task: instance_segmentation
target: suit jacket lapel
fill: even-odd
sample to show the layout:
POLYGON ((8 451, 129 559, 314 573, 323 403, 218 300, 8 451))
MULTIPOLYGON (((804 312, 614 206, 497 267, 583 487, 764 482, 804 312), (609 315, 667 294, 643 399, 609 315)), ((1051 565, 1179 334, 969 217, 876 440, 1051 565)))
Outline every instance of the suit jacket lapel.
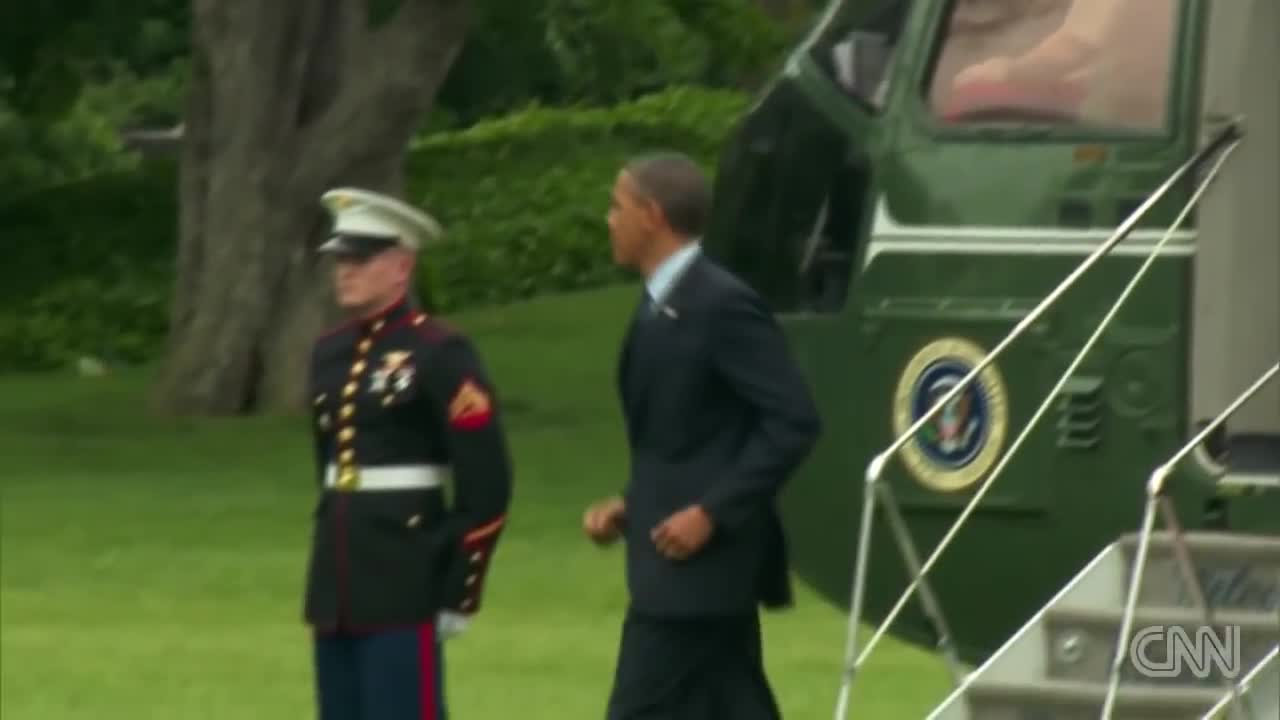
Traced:
POLYGON ((660 299, 651 312, 648 308, 647 295, 643 294, 625 349, 621 381, 629 387, 625 393, 632 423, 638 429, 644 420, 650 395, 649 388, 663 361, 662 347, 667 323, 679 322, 684 301, 696 283, 690 281, 691 276, 695 275, 703 259, 699 253, 673 282, 665 298, 660 299))
POLYGON ((642 313, 647 312, 648 299, 647 290, 642 286, 635 310, 632 315, 624 335, 620 351, 617 372, 617 383, 622 400, 624 413, 630 420, 634 418, 636 396, 633 379, 631 375, 635 365, 635 347, 643 318, 642 313))
POLYGON ((628 404, 633 424, 638 424, 643 417, 647 403, 646 391, 657 362, 654 351, 655 326, 657 318, 651 317, 646 294, 634 320, 627 345, 625 368, 622 379, 627 389, 628 404))

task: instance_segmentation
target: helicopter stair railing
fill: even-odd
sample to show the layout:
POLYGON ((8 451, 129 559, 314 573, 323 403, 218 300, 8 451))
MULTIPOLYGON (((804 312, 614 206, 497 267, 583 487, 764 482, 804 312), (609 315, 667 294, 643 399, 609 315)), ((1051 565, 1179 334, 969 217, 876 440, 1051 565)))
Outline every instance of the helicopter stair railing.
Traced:
MULTIPOLYGON (((1276 362, 1209 424, 1165 462, 1152 472, 1147 487, 1147 497, 1137 553, 1132 567, 1126 603, 1110 671, 1108 688, 1100 720, 1110 720, 1119 690, 1121 670, 1130 652, 1129 644, 1157 511, 1163 517, 1170 532, 1175 559, 1196 608, 1201 614, 1204 628, 1214 628, 1214 609, 1207 601, 1172 501, 1164 492, 1169 477, 1182 461, 1204 442, 1213 432, 1280 372, 1280 362, 1276 362)), ((1240 686, 1227 680, 1228 700, 1234 708, 1241 701, 1240 686)))
POLYGON ((836 703, 835 720, 847 719, 857 672, 916 590, 921 591, 921 602, 957 687, 967 680, 937 596, 924 578, 960 529, 1087 354, 1096 343, 1173 234, 1178 229, 1242 138, 1240 124, 1234 121, 1219 129, 1204 146, 1170 175, 1112 234, 1067 276, 992 349, 968 373, 867 465, 864 481, 864 495, 851 599, 841 684, 836 703), (919 563, 919 554, 890 488, 881 479, 888 462, 949 403, 962 392, 1082 276, 1129 235, 1141 218, 1189 173, 1222 148, 1226 148, 1160 242, 1153 247, 1146 260, 1032 418, 971 499, 925 563, 919 563), (913 579, 859 654, 857 635, 865 597, 872 529, 877 499, 883 504, 896 542, 913 579))
MULTIPOLYGON (((1250 706, 1246 712, 1256 709, 1258 704, 1269 703, 1269 707, 1265 706, 1260 709, 1264 712, 1272 711, 1271 717, 1280 716, 1280 644, 1276 644, 1265 657, 1255 664, 1237 685, 1239 694, 1248 697, 1255 692, 1259 702, 1250 706), (1267 686, 1259 689, 1259 685, 1267 686)), ((1228 693, 1212 707, 1201 716, 1200 720, 1219 720, 1224 712, 1235 702, 1238 696, 1236 693, 1228 693)), ((1265 720, 1266 716, 1254 715, 1260 720, 1265 720)))

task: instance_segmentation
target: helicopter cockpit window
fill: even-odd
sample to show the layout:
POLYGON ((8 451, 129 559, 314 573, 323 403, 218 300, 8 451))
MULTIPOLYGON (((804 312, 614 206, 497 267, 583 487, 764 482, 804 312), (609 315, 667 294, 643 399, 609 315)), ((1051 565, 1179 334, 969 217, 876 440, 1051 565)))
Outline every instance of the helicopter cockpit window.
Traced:
POLYGON ((933 113, 949 125, 1016 123, 1159 132, 1166 128, 1180 0, 955 0, 941 39, 940 50, 927 95, 933 113))
POLYGON ((882 108, 888 91, 890 71, 910 0, 897 0, 886 3, 868 17, 850 18, 847 10, 841 15, 836 15, 813 47, 814 60, 850 97, 875 110, 882 108))

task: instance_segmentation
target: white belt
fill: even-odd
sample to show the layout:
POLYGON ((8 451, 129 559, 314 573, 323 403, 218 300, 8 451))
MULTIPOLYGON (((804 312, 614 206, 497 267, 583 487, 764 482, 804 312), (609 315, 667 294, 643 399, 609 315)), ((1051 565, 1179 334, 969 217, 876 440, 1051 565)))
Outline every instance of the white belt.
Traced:
POLYGON ((351 491, 363 491, 428 489, 442 487, 450 476, 449 467, 438 465, 410 465, 394 466, 354 467, 355 477, 354 486, 340 487, 338 482, 341 474, 337 465, 329 464, 325 474, 325 487, 351 491))

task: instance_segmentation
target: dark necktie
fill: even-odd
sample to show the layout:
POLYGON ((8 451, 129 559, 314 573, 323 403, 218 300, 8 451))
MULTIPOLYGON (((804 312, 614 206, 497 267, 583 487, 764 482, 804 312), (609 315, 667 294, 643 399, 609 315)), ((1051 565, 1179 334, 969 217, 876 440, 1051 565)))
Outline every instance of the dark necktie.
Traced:
POLYGON ((641 324, 650 319, 656 315, 657 307, 649 293, 647 288, 642 289, 636 310, 636 318, 637 324, 641 324))

